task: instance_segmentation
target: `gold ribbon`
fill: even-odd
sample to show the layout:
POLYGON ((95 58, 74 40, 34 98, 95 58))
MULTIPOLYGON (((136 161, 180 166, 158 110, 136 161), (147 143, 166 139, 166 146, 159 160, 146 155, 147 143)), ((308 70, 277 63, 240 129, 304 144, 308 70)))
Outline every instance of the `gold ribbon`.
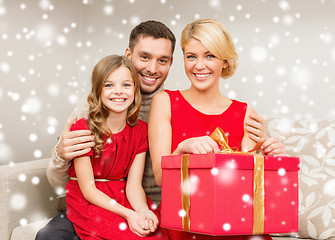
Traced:
POLYGON ((264 157, 261 155, 254 155, 254 176, 253 203, 253 234, 263 234, 264 232, 264 217, 265 213, 264 204, 264 157))
POLYGON ((185 154, 182 156, 181 167, 181 184, 182 204, 182 209, 184 212, 182 218, 182 226, 184 231, 190 231, 190 218, 189 214, 190 208, 190 192, 189 171, 189 154, 185 154))
MULTIPOLYGON (((264 234, 264 217, 265 213, 264 202, 264 192, 265 194, 264 185, 264 157, 261 155, 254 155, 254 176, 253 187, 254 185, 253 194, 253 234, 264 234)), ((228 143, 228 139, 225 133, 221 128, 217 127, 210 136, 210 137, 222 147, 220 153, 243 154, 248 154, 251 152, 258 151, 263 143, 264 142, 259 142, 254 148, 248 151, 248 153, 234 151, 229 147, 228 143)))

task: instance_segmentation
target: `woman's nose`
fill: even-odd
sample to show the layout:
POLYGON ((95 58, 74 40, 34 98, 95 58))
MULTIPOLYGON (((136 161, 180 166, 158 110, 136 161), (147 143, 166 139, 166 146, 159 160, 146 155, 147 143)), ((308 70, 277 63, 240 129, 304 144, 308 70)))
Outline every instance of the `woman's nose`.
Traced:
POLYGON ((199 58, 196 60, 196 66, 195 64, 196 69, 201 69, 205 68, 205 64, 203 59, 199 58))

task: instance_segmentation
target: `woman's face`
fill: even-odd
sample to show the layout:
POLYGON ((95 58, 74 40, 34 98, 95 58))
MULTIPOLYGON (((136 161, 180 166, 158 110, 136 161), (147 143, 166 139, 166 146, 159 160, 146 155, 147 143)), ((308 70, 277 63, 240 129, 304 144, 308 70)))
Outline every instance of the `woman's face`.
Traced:
POLYGON ((219 79, 223 68, 228 67, 228 63, 216 57, 198 40, 194 39, 190 39, 184 47, 184 66, 186 74, 190 80, 192 85, 193 86, 200 90, 206 90, 211 87, 218 87, 219 79))

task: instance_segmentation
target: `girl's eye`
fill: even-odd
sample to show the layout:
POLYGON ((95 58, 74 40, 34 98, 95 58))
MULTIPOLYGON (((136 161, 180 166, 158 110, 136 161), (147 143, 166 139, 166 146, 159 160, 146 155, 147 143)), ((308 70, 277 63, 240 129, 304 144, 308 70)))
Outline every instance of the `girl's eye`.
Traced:
POLYGON ((110 88, 108 87, 112 87, 112 84, 105 84, 105 87, 110 88))
POLYGON ((126 87, 130 87, 132 85, 127 83, 123 85, 126 87))

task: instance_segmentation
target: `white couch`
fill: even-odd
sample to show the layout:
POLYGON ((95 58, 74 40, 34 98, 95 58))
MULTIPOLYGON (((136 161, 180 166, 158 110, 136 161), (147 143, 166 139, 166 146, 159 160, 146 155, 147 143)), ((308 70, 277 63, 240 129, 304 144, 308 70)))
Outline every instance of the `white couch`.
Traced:
MULTIPOLYGON (((299 174, 299 234, 287 237, 277 236, 273 238, 287 240, 296 236, 309 239, 335 239, 335 120, 316 120, 292 121, 271 117, 265 117, 268 130, 270 135, 280 137, 285 144, 288 154, 300 157, 301 167, 299 174)), ((49 159, 45 159, 25 162, 12 165, 0 166, 0 216, 0 240, 30 240, 34 239, 37 231, 47 223, 50 218, 58 214, 57 207, 59 202, 46 177, 46 169, 49 159)))

